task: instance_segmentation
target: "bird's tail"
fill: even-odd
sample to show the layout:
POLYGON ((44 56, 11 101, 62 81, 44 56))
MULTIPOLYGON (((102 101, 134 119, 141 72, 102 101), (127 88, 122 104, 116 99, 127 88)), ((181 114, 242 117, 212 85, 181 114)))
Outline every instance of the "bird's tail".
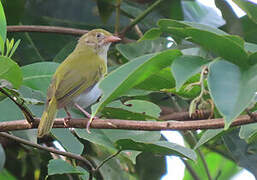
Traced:
POLYGON ((46 107, 41 118, 38 128, 38 136, 39 138, 44 136, 45 135, 50 133, 50 131, 52 128, 57 111, 57 102, 55 97, 52 97, 52 98, 49 103, 46 107))

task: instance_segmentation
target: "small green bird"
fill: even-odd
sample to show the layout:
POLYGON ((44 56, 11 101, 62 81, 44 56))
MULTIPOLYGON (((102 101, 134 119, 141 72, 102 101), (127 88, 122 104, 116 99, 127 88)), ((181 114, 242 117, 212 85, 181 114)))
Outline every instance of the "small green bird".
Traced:
MULTIPOLYGON (((112 35, 112 34, 102 29, 95 29, 87 33, 80 38, 76 47, 72 53, 63 61, 57 69, 52 79, 52 81, 48 89, 45 109, 41 118, 40 123, 38 127, 38 138, 42 137, 47 134, 49 134, 54 122, 55 117, 58 109, 64 108, 69 118, 72 118, 66 108, 73 105, 77 108, 83 112, 86 116, 90 117, 90 114, 86 112, 83 108, 85 108, 97 101, 97 100, 101 95, 101 91, 98 86, 99 82, 104 76, 107 72, 107 52, 112 42, 120 41, 120 38, 112 35)), ((88 129, 91 124, 88 123, 88 129)))

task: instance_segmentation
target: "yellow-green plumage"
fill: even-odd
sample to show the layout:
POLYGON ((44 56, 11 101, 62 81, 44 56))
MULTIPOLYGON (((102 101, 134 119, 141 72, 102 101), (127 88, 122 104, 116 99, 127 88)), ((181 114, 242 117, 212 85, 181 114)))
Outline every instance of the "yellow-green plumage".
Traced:
POLYGON ((107 72, 107 51, 109 47, 110 43, 114 41, 103 41, 109 37, 114 37, 108 32, 104 30, 98 29, 89 32, 81 37, 75 49, 65 60, 57 69, 52 79, 51 85, 48 89, 47 96, 46 106, 41 119, 38 129, 38 137, 41 137, 49 133, 53 125, 54 119, 56 115, 57 109, 65 107, 68 105, 73 103, 74 98, 78 97, 81 94, 93 88, 107 72), (100 39, 99 34, 102 34, 102 39, 100 39))

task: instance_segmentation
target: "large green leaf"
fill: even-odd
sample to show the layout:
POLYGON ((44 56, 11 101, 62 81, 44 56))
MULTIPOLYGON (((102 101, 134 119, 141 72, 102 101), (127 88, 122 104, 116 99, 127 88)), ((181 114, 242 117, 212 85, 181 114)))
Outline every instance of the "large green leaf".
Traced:
POLYGON ((246 67, 249 66, 248 59, 248 55, 242 46, 243 40, 236 36, 227 35, 220 30, 205 26, 194 23, 188 23, 171 20, 159 20, 158 24, 162 31, 172 34, 181 38, 185 38, 189 41, 196 43, 202 46, 206 49, 217 54, 222 57, 226 60, 231 62, 242 67, 246 67))
POLYGON ((160 107, 153 103, 148 101, 138 100, 131 100, 124 102, 126 103, 120 103, 122 102, 118 100, 110 103, 103 109, 102 113, 107 117, 119 119, 126 119, 141 120, 158 119, 160 115, 161 110, 160 107))
POLYGON ((4 45, 6 38, 6 21, 3 7, 1 3, 1 0, 0 3, 0 53, 1 51, 3 55, 4 51, 3 53, 4 45))
POLYGON ((166 158, 157 154, 155 154, 148 152, 143 152, 137 156, 135 169, 138 175, 138 180, 158 180, 163 179, 162 177, 166 172, 167 174, 166 158))
POLYGON ((240 130, 239 135, 240 138, 246 140, 249 144, 251 140, 252 141, 256 140, 257 130, 257 125, 256 123, 254 124, 249 124, 241 126, 240 130))
POLYGON ((99 145, 104 146, 111 149, 116 149, 115 145, 113 144, 117 141, 121 139, 129 139, 127 138, 133 139, 133 138, 137 140, 144 141, 142 140, 149 141, 156 141, 160 139, 160 133, 158 132, 137 131, 121 130, 102 130, 92 129, 90 134, 88 133, 83 129, 75 129, 76 134, 77 134, 80 138, 85 139, 91 142, 99 145))
POLYGON ((121 139, 117 141, 116 140, 116 145, 119 149, 126 150, 134 150, 139 151, 150 152, 163 155, 175 155, 188 158, 194 160, 196 160, 197 157, 195 152, 192 150, 188 148, 186 148, 177 144, 166 141, 146 141, 131 139, 121 139))
POLYGON ((225 120, 225 128, 227 129, 234 119, 239 115, 240 115, 243 110, 248 107, 255 95, 257 88, 257 78, 256 74, 257 68, 257 64, 247 69, 241 69, 237 66, 227 61, 219 60, 212 63, 209 68, 208 81, 208 85, 210 92, 210 94, 217 108, 224 118, 225 120))
POLYGON ((16 176, 14 176, 9 172, 5 169, 3 169, 0 173, 0 179, 12 180, 16 180, 18 179, 14 177, 16 176))
POLYGON ((1 56, 0 59, 0 79, 4 79, 10 82, 15 89, 19 88, 22 82, 22 72, 20 68, 17 63, 12 60, 9 58, 1 56))
POLYGON ((162 89, 167 89, 174 88, 175 86, 175 80, 173 76, 172 75, 171 71, 169 67, 168 67, 161 70, 156 73, 153 74, 145 80, 139 84, 134 87, 142 90, 159 91, 162 89))
POLYGON ((257 23, 257 6, 255 1, 255 3, 248 0, 233 0, 240 8, 244 10, 251 19, 256 23, 257 23))
POLYGON ((135 59, 113 71, 100 83, 99 87, 103 90, 103 94, 100 102, 93 106, 92 111, 92 118, 107 104, 112 100, 117 97, 121 95, 136 85, 144 81, 148 77, 153 74, 170 65, 174 59, 181 54, 179 50, 168 50, 163 52, 155 54, 152 54, 141 56, 135 59))
POLYGON ((49 161, 48 168, 48 175, 63 174, 82 174, 82 173, 79 169, 72 166, 72 165, 65 161, 61 159, 53 159, 49 161))
POLYGON ((257 159, 256 152, 250 152, 249 147, 249 145, 243 140, 238 137, 238 129, 236 129, 232 131, 223 136, 223 141, 224 139, 225 144, 230 152, 230 153, 233 158, 240 166, 245 168, 249 170, 250 172, 254 174, 255 178, 257 177, 257 171, 255 167, 256 162, 257 164, 257 159))
POLYGON ((22 71, 24 76, 23 83, 23 85, 27 86, 35 90, 38 90, 45 94, 46 94, 47 89, 51 81, 52 76, 54 73, 59 64, 58 63, 48 62, 42 62, 38 63, 35 63, 28 65, 22 67, 22 71))
POLYGON ((83 151, 84 147, 82 143, 68 130, 70 129, 53 129, 51 132, 53 133, 55 138, 59 141, 60 141, 61 145, 69 152, 77 154, 81 154, 83 151))
POLYGON ((176 81, 176 90, 178 91, 187 80, 192 76, 200 72, 201 72, 201 70, 202 66, 206 65, 209 61, 201 57, 197 56, 181 56, 177 58, 176 58, 172 64, 171 67, 171 71, 173 74, 176 81))
MULTIPOLYGON (((208 31, 219 35, 228 35, 227 33, 219 29, 211 27, 206 25, 193 22, 182 21, 178 21, 169 19, 160 19, 157 24, 161 29, 162 30, 166 30, 172 28, 192 28, 202 30, 208 31)), ((182 34, 183 36, 183 33, 182 34)))
POLYGON ((146 40, 133 43, 125 44, 118 44, 116 45, 116 49, 126 58, 129 60, 131 60, 137 57, 147 54, 160 52, 167 49, 167 45, 170 41, 165 38, 157 38, 159 39, 150 40, 146 40))

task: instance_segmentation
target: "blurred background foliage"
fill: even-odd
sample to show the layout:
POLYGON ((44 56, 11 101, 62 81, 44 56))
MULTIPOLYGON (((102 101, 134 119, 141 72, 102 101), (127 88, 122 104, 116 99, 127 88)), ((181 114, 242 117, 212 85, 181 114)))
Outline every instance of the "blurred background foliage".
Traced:
MULTIPOLYGON (((181 157, 186 166, 184 179, 210 179, 229 179, 244 167, 250 171, 256 176, 257 172, 253 167, 256 163, 256 150, 254 141, 250 144, 238 137, 238 129, 234 128, 227 132, 210 132, 204 136, 205 130, 198 134, 190 132, 181 132, 186 144, 186 149, 169 142, 158 132, 99 130, 93 130, 91 135, 80 129, 75 129, 73 133, 67 130, 53 130, 54 137, 67 151, 83 155, 89 159, 93 164, 97 165, 107 157, 117 151, 118 147, 125 150, 117 157, 107 162, 96 176, 96 179, 113 180, 133 180, 140 179, 159 180, 166 172, 166 167, 165 155, 173 154, 181 157), (199 149, 194 151, 192 149, 200 138, 204 142, 208 142, 199 149), (236 144, 240 153, 233 148, 236 144), (210 169, 206 171, 206 164, 210 169)), ((207 58, 215 58, 216 56, 197 45, 184 40, 178 36, 173 37, 177 42, 166 38, 169 33, 165 32, 163 37, 152 40, 136 42, 145 32, 152 28, 156 28, 157 21, 164 18, 198 23, 221 29, 230 34, 238 35, 247 42, 257 44, 257 25, 255 21, 256 13, 238 18, 226 0, 215 0, 216 5, 221 12, 222 17, 212 8, 206 6, 195 0, 164 0, 136 25, 140 31, 133 28, 124 35, 130 41, 112 46, 109 55, 109 72, 137 57, 151 53, 160 52, 170 49, 179 49, 185 55, 192 55, 207 58)), ((89 30, 96 28, 103 28, 111 32, 115 32, 117 0, 1 0, 6 17, 7 25, 35 25, 58 26, 89 30)), ((57 67, 73 49, 79 36, 33 32, 7 32, 7 38, 22 39, 20 44, 12 58, 21 68, 23 79, 17 92, 27 103, 30 110, 39 118, 42 113, 46 90, 52 75, 57 67)), ((168 113, 186 111, 189 107, 190 101, 200 93, 200 87, 194 87, 188 92, 185 85, 177 92, 175 88, 175 79, 169 68, 165 68, 153 74, 144 81, 115 101, 107 105, 102 112, 102 116, 108 118, 133 119, 144 120, 149 119, 154 120, 161 114, 165 113, 165 107, 169 107, 168 113), (132 107, 126 106, 126 103, 132 104, 132 107)), ((76 169, 74 169, 63 162, 54 161, 52 155, 2 138, 0 149, 1 156, 0 161, 0 179, 44 179, 46 175, 51 175, 47 179, 88 179, 88 173, 83 170, 83 164, 77 164, 76 169), (67 171, 58 170, 58 167, 65 167, 69 166, 67 171)), ((137 17, 156 1, 153 0, 122 0, 120 6, 120 30, 124 29, 137 17)), ((18 107, 8 99, 1 97, 0 108, 0 121, 8 121, 24 118, 18 107)), ((36 143, 34 130, 12 132, 14 134, 36 143)), ((200 76, 194 74, 191 78, 187 80, 186 84, 199 81, 200 76)), ((46 145, 55 147, 51 138, 45 141, 46 145)), ((82 117, 80 113, 74 110, 72 113, 73 117, 82 117)), ((58 117, 66 117, 62 110, 58 113, 58 117)), ((249 44, 253 48, 252 52, 256 52, 256 46, 249 44)), ((216 108, 215 110, 216 117, 221 117, 216 108)))

